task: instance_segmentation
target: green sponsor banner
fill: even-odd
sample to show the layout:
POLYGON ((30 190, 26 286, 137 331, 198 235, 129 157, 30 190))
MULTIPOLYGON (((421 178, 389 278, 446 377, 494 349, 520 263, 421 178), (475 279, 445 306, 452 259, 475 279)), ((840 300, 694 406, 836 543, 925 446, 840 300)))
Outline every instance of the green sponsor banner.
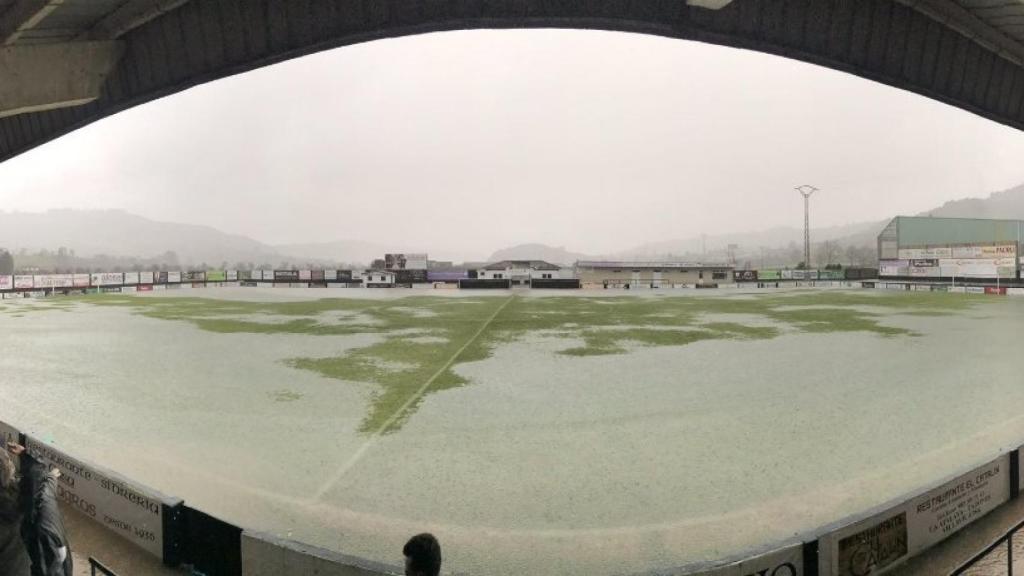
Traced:
POLYGON ((779 270, 758 270, 758 280, 777 280, 781 279, 781 274, 779 270))
POLYGON ((842 280, 844 277, 843 271, 839 270, 820 270, 819 273, 819 279, 826 280, 842 280))
POLYGON ((226 271, 222 270, 210 270, 206 272, 206 280, 214 282, 219 281, 226 281, 226 271))

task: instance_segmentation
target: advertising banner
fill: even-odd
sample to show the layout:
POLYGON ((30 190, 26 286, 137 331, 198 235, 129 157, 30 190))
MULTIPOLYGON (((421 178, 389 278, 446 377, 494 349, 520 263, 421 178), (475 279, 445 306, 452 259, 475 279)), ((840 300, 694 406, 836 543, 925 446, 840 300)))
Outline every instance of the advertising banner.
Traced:
POLYGON ((166 283, 180 283, 182 279, 182 273, 179 271, 170 271, 166 272, 166 283))
POLYGON ((190 271, 182 273, 182 281, 185 282, 192 282, 192 283, 205 281, 206 277, 206 271, 190 271))
POLYGON ((91 279, 89 274, 73 274, 73 286, 77 288, 86 288, 90 286, 90 281, 91 279))
POLYGON ((337 277, 337 281, 342 282, 348 282, 352 281, 353 277, 353 272, 350 270, 336 270, 337 277))
POLYGON ((225 281, 227 276, 225 270, 209 270, 205 272, 205 280, 209 282, 220 282, 225 281))
POLYGON ((763 281, 768 280, 777 280, 781 279, 781 274, 779 270, 757 270, 758 275, 758 279, 763 281))
POLYGON ((909 275, 909 260, 884 260, 879 262, 879 272, 880 276, 904 276, 909 275))
POLYGON ((794 279, 794 271, 792 270, 783 270, 779 273, 781 274, 781 279, 794 279))
POLYGON ((932 259, 949 258, 953 257, 953 249, 949 247, 930 247, 928 248, 906 248, 898 250, 898 259, 902 260, 925 259, 932 259))
POLYGON ((295 270, 274 270, 273 280, 278 281, 297 281, 299 278, 299 272, 295 270))
POLYGON ((333 281, 337 280, 337 270, 324 270, 324 281, 333 281))
POLYGON ((1005 245, 981 246, 981 258, 1016 258, 1016 244, 1003 244, 1005 245))
POLYGON ((734 281, 754 281, 758 280, 758 272, 755 270, 733 270, 734 281))
POLYGON ((52 274, 50 275, 38 275, 34 276, 34 284, 35 288, 52 289, 71 288, 75 286, 73 274, 52 274))
POLYGON ((909 275, 912 277, 931 277, 938 278, 940 275, 940 267, 921 267, 911 266, 909 269, 909 275))
POLYGON ((158 558, 164 558, 165 546, 165 513, 175 514, 182 501, 169 498, 153 490, 133 483, 112 472, 73 457, 29 435, 26 440, 26 448, 31 455, 48 467, 57 467, 62 474, 57 487, 58 497, 80 512, 135 544, 158 558))
POLYGON ((139 272, 124 272, 124 278, 123 283, 126 285, 137 285, 139 282, 139 272))
POLYGON ((828 280, 844 280, 844 272, 841 270, 820 270, 819 273, 819 279, 828 280))
POLYGON ((14 275, 14 289, 32 289, 34 285, 34 280, 32 275, 14 275))
POLYGON ((936 267, 940 264, 938 259, 913 259, 909 263, 910 267, 916 267, 920 268, 929 267, 936 267))
POLYGON ((239 278, 239 274, 237 270, 230 270, 226 271, 226 280, 229 281, 237 281, 239 278))
POLYGON ((860 576, 882 572, 934 545, 986 514, 1008 500, 1010 496, 1009 455, 1004 455, 991 462, 884 512, 842 528, 819 538, 819 573, 842 576, 860 576))
POLYGON ((139 272, 139 284, 154 284, 154 272, 150 271, 148 272, 139 272))
POLYGON ((325 270, 312 270, 311 273, 311 280, 314 281, 321 281, 321 282, 325 280, 325 270))
POLYGON ((385 254, 385 268, 389 270, 427 270, 427 254, 406 254, 398 253, 396 254, 385 254))
POLYGON ((956 259, 940 260, 940 269, 942 277, 948 277, 1003 278, 1011 278, 1016 277, 1015 258, 979 259, 956 259))
POLYGON ((9 275, 0 275, 0 290, 8 290, 12 289, 14 285, 13 276, 9 275))
POLYGON ((300 270, 298 273, 298 279, 304 281, 309 281, 312 276, 312 272, 309 270, 300 270))
POLYGON ((102 273, 93 273, 90 277, 90 285, 95 287, 100 286, 118 286, 122 285, 124 276, 123 273, 114 273, 104 272, 102 273))

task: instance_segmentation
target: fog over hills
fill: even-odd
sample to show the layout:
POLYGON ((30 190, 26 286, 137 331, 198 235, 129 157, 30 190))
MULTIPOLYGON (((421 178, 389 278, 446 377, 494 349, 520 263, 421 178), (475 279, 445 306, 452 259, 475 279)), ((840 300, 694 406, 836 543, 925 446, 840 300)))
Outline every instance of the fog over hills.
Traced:
MULTIPOLYGON (((105 255, 119 257, 154 258, 174 251, 179 264, 219 266, 223 264, 250 263, 256 266, 283 264, 365 265, 387 252, 428 252, 432 259, 458 260, 459 255, 432 252, 429 245, 411 248, 406 246, 356 240, 274 246, 242 235, 225 233, 208 226, 157 221, 118 210, 76 210, 57 209, 39 213, 0 212, 0 246, 13 252, 70 249, 80 256, 105 255)), ((610 254, 591 254, 535 243, 522 244, 495 251, 487 261, 514 259, 537 259, 568 265, 580 259, 616 259, 629 260, 670 258, 713 261, 733 257, 738 263, 747 262, 757 265, 795 264, 802 241, 802 229, 794 227, 777 227, 761 231, 705 235, 693 234, 677 239, 645 243, 610 254), (729 255, 729 244, 736 246, 729 255)), ((1024 219, 1024 188, 1023 184, 982 198, 964 198, 918 213, 937 217, 963 217, 1024 219)), ((846 249, 873 250, 876 236, 889 219, 812 229, 812 241, 819 246, 828 241, 846 249)))

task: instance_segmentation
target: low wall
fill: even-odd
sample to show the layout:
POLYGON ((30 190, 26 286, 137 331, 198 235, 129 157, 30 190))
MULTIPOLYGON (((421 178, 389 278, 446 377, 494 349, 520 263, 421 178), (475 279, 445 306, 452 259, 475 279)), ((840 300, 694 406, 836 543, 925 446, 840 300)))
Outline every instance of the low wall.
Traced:
POLYGON ((320 548, 276 537, 268 534, 247 530, 242 533, 241 542, 242 573, 246 576, 310 575, 325 576, 378 576, 384 574, 403 574, 403 568, 371 562, 320 548))
MULTIPOLYGON (((369 576, 401 573, 401 568, 369 561, 239 527, 189 507, 180 499, 170 497, 72 455, 0 421, 0 440, 21 442, 36 458, 63 470, 58 497, 108 529, 172 566, 185 562, 207 576, 369 576)), ((961 472, 862 513, 838 521, 759 552, 750 552, 720 563, 682 566, 670 573, 676 575, 725 576, 863 576, 884 574, 932 547, 1011 500, 1018 498, 1022 479, 1018 447, 981 465, 961 472)))

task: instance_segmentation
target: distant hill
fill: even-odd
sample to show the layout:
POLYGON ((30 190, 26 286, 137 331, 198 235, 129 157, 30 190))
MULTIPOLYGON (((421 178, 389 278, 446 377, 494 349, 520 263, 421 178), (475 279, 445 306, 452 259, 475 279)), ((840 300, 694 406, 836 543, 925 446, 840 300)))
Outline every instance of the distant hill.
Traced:
POLYGON ((495 262, 505 260, 543 260, 551 263, 569 266, 579 260, 593 259, 595 257, 580 253, 568 251, 563 247, 554 247, 537 243, 529 243, 514 246, 496 251, 489 257, 488 262, 495 262))
POLYGON ((212 266, 225 262, 279 263, 281 256, 273 247, 244 236, 228 234, 207 226, 156 221, 118 210, 76 210, 58 209, 40 213, 0 212, 0 246, 16 252, 23 249, 32 252, 44 249, 53 251, 65 246, 80 256, 108 255, 122 257, 150 257, 170 251, 176 253, 179 263, 187 265, 205 262, 212 266))
MULTIPOLYGON (((742 253, 762 246, 767 249, 781 249, 792 243, 803 244, 803 230, 799 228, 777 227, 755 232, 700 236, 673 240, 646 243, 620 252, 618 256, 628 259, 653 258, 663 258, 669 255, 698 255, 706 252, 710 254, 723 254, 730 244, 735 244, 742 253)), ((867 241, 874 242, 875 238, 888 221, 876 221, 821 228, 812 228, 811 233, 815 243, 828 240, 859 244, 867 241)))
POLYGON ((357 240, 340 240, 331 242, 277 245, 273 247, 283 255, 295 259, 308 258, 356 264, 363 266, 370 264, 374 259, 383 258, 385 253, 409 252, 413 253, 418 251, 357 240))
POLYGON ((926 211, 919 214, 923 216, 977 218, 1008 219, 1019 219, 1024 220, 1024 184, 993 194, 986 198, 968 198, 948 202, 935 209, 926 211))

